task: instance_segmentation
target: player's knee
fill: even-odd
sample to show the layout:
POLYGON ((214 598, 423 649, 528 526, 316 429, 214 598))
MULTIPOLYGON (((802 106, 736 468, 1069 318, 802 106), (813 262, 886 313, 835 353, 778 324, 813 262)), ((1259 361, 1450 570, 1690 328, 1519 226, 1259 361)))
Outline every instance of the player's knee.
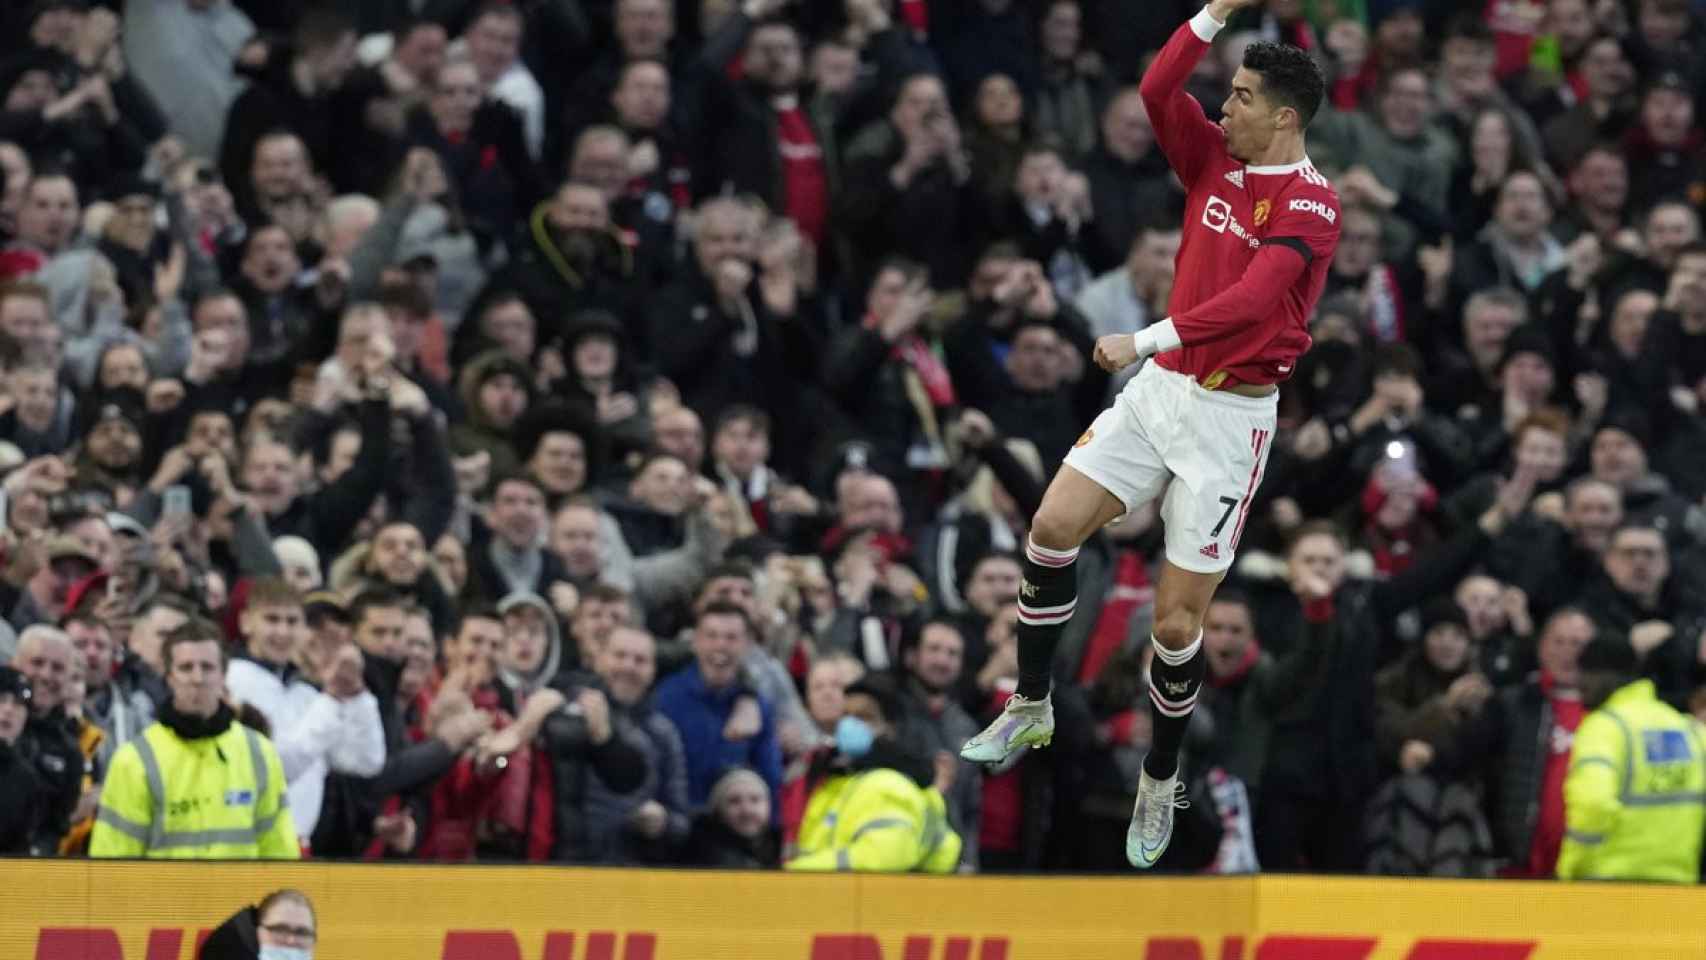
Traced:
POLYGON ((1180 607, 1167 611, 1159 611, 1152 629, 1155 641, 1164 648, 1171 650, 1183 649, 1196 639, 1201 623, 1201 613, 1180 607))
POLYGON ((1030 540, 1041 548, 1064 551, 1080 547, 1083 537, 1080 532, 1080 523, 1066 511, 1046 502, 1033 517, 1030 533, 1030 540))

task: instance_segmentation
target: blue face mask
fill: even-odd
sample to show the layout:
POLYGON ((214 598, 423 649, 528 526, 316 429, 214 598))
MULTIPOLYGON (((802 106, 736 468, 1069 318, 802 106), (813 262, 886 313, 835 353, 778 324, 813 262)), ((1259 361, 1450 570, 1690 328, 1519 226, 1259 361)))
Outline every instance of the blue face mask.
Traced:
POLYGON ((858 718, 851 716, 843 716, 838 723, 835 732, 835 742, 839 752, 850 759, 859 759, 869 753, 874 743, 874 735, 868 724, 858 718))
POLYGON ((264 945, 259 948, 258 960, 312 960, 312 952, 311 948, 269 945, 264 945))

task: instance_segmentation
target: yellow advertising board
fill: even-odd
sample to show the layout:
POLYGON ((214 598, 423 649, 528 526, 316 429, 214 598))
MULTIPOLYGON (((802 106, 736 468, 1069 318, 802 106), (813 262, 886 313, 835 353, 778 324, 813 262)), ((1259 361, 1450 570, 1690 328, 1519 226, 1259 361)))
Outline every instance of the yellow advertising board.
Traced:
POLYGON ((1296 878, 953 878, 563 869, 544 867, 298 864, 102 863, 85 861, 0 861, 0 960, 192 960, 205 933, 240 907, 279 887, 300 887, 315 901, 322 931, 316 960, 1571 960, 1706 957, 1706 889, 1518 883, 1296 878))

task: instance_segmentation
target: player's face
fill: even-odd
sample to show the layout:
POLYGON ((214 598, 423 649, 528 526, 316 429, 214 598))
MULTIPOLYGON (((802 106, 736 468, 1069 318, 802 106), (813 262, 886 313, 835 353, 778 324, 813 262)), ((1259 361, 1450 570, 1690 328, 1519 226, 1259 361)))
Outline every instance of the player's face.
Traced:
POLYGON ((1223 117, 1220 124, 1225 134, 1227 151, 1235 159, 1247 162, 1265 151, 1271 142, 1276 128, 1278 107, 1262 95, 1262 76, 1241 66, 1232 78, 1232 90, 1223 106, 1223 117))

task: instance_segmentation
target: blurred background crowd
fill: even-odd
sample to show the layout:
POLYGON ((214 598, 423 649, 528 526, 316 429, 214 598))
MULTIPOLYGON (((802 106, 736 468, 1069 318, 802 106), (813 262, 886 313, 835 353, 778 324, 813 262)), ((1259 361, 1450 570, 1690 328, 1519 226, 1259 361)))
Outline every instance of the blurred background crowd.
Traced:
MULTIPOLYGON (((1135 88, 1148 57, 1198 6, 1193 0, 217 0, 6 3, 0 43, 0 472, 0 855, 291 856, 995 872, 1116 870, 1149 726, 1145 676, 1160 533, 1153 511, 1137 511, 1094 537, 1079 558, 1081 603, 1058 651, 1054 746, 989 771, 954 758, 1015 686, 1016 550, 1059 458, 1122 384, 1088 362, 1094 338, 1164 318, 1183 203, 1135 88), (216 764, 290 817, 235 829, 174 793, 216 764)), ((1284 39, 1318 56, 1331 91, 1308 145, 1344 201, 1342 240, 1300 369, 1281 391, 1280 433, 1234 569, 1207 616, 1210 670, 1185 755, 1192 803, 1162 867, 1178 871, 1322 870, 1406 874, 1551 876, 1564 837, 1563 778, 1580 705, 1577 655, 1595 636, 1625 638, 1662 700, 1706 718, 1706 322, 1704 5, 1686 0, 1272 0, 1231 25, 1190 84, 1212 118, 1249 40, 1284 39), (1289 585, 1306 568, 1336 587, 1332 630, 1305 616, 1289 585)))

